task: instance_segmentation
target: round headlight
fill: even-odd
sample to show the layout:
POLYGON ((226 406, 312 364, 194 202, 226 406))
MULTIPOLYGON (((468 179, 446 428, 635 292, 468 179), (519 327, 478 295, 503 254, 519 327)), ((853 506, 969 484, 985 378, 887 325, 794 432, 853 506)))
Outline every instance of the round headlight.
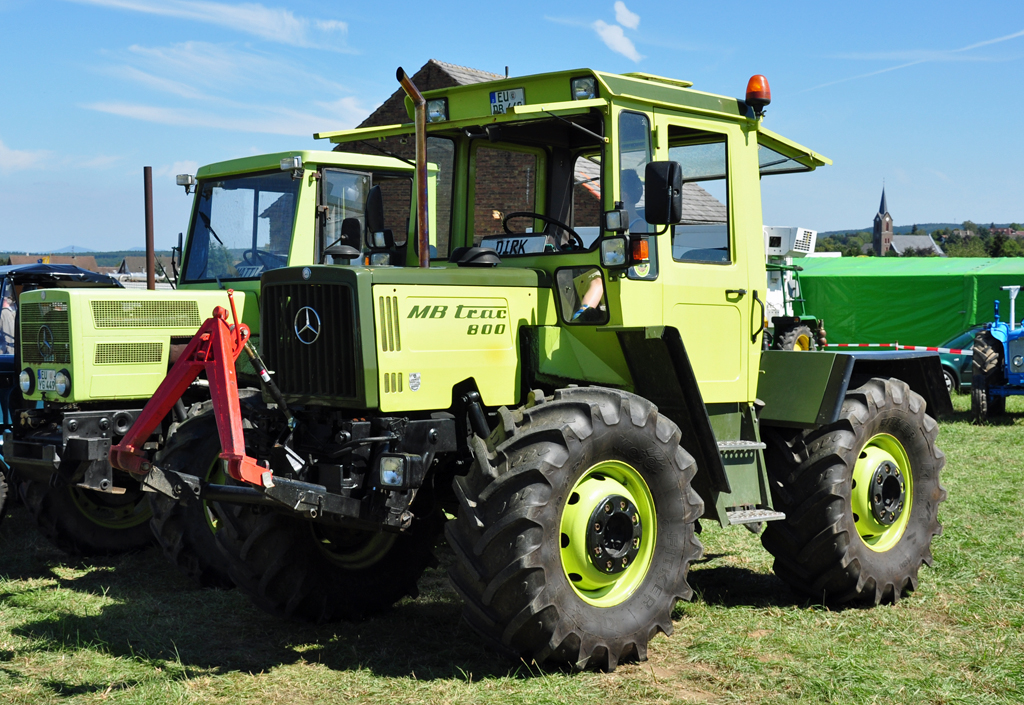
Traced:
POLYGON ((1021 367, 1024 363, 1024 357, 1019 355, 1014 357, 1012 361, 1014 366, 1021 367))
POLYGON ((58 394, 63 397, 67 397, 70 393, 71 387, 70 373, 66 370, 59 370, 55 376, 55 389, 58 394))
POLYGON ((34 377, 30 369, 24 369, 19 376, 19 386, 22 393, 26 395, 32 393, 34 386, 34 377))

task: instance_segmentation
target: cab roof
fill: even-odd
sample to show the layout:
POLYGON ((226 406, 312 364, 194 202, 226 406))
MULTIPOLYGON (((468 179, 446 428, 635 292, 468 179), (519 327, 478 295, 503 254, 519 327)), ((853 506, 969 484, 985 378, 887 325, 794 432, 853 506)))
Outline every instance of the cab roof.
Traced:
MULTIPOLYGON (((544 113, 564 116, 587 113, 594 108, 605 109, 613 103, 672 110, 749 124, 766 137, 763 142, 785 147, 784 152, 808 169, 832 163, 826 157, 766 129, 743 100, 694 90, 691 82, 642 73, 616 74, 582 68, 572 70, 507 78, 422 92, 426 99, 448 98, 448 121, 428 124, 428 132, 454 129, 487 123, 521 121, 526 115, 544 113), (491 92, 523 89, 525 105, 513 106, 506 115, 491 115, 491 92), (597 85, 597 97, 574 101, 571 94, 571 80, 583 77, 593 77, 597 85)), ((408 123, 317 133, 313 137, 339 143, 361 138, 380 138, 413 132, 414 124, 408 123)), ((405 103, 411 120, 413 114, 412 100, 407 97, 405 103)))
POLYGON ((300 156, 304 165, 333 166, 341 168, 349 168, 363 170, 378 170, 397 171, 414 173, 414 165, 403 160, 381 155, 367 155, 358 153, 317 150, 298 150, 251 156, 209 164, 200 168, 196 174, 199 179, 269 170, 280 169, 281 159, 300 156))

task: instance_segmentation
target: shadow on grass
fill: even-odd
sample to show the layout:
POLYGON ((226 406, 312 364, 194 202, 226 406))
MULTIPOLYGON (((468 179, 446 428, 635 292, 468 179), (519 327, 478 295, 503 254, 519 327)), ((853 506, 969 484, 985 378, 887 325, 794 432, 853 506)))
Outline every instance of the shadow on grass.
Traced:
MULTIPOLYGON (((384 614, 358 623, 298 624, 272 617, 255 608, 239 590, 198 589, 175 571, 157 549, 101 561, 79 562, 30 539, 31 531, 8 523, 32 522, 26 512, 15 512, 0 532, 0 572, 9 578, 0 594, 0 607, 16 607, 3 622, 13 635, 31 640, 27 650, 36 652, 85 650, 154 665, 172 678, 231 672, 259 672, 290 664, 318 663, 335 670, 368 670, 378 676, 466 680, 500 677, 528 678, 541 673, 535 666, 516 663, 485 648, 479 637, 461 621, 461 603, 448 585, 444 568, 428 570, 420 580, 421 598, 401 602, 384 614)), ((75 684, 52 681, 45 687, 62 696, 103 692, 110 684, 75 684)), ((115 690, 131 684, 114 685, 115 690)))

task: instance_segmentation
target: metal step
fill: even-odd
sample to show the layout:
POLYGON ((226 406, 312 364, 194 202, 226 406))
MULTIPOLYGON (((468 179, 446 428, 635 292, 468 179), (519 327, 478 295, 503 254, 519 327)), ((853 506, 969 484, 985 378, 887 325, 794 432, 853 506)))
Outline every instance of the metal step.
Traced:
POLYGON ((726 441, 718 441, 718 447, 720 454, 724 458, 748 455, 755 452, 766 448, 766 444, 762 442, 741 440, 728 440, 726 441))
POLYGON ((749 509, 747 510, 740 510, 728 511, 727 515, 731 524, 751 524, 785 519, 785 514, 769 509, 749 509))

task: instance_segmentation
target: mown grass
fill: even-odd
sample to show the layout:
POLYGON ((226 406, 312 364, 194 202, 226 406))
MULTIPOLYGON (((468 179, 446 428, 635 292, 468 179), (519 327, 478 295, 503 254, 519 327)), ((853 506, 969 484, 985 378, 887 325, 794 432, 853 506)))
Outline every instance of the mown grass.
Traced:
POLYGON ((1011 399, 1008 417, 982 429, 968 424, 968 397, 958 397, 955 416, 943 421, 939 441, 949 460, 942 480, 950 494, 940 513, 945 533, 934 542, 935 569, 923 569, 919 592, 895 605, 834 611, 803 601, 771 574, 771 561, 755 536, 741 529, 704 528, 705 559, 690 571, 697 598, 676 608, 674 637, 654 639, 646 663, 625 664, 612 674, 548 672, 490 654, 459 620, 459 605, 440 568, 425 575, 420 599, 405 601, 384 617, 361 623, 312 627, 283 623, 256 610, 236 591, 195 590, 152 550, 114 560, 84 563, 69 560, 38 537, 23 509, 17 507, 0 528, 0 703, 492 703, 693 703, 1021 703, 1024 693, 1024 398, 1011 399))

